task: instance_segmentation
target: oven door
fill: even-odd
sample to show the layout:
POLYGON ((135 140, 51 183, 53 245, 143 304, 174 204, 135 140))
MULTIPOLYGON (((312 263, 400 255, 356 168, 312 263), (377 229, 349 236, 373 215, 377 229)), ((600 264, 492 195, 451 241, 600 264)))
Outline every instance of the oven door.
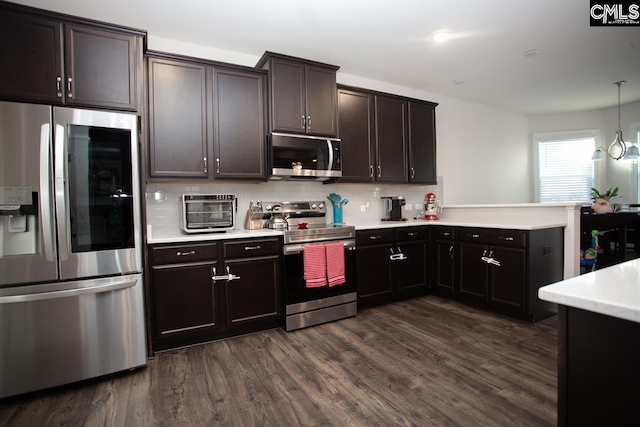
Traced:
POLYGON ((283 292, 285 304, 285 329, 289 331, 300 328, 356 315, 357 288, 356 283, 356 251, 355 240, 343 240, 346 283, 331 287, 327 286, 311 288, 306 287, 304 276, 304 268, 303 255, 304 247, 315 243, 303 245, 285 245, 283 250, 284 282, 283 292))

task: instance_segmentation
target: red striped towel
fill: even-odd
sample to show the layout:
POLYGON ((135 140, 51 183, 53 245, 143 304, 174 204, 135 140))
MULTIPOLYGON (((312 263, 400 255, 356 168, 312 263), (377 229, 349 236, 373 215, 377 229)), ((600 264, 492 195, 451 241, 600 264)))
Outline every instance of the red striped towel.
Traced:
POLYGON ((329 286, 334 286, 344 284, 346 281, 345 275, 344 254, 344 244, 339 242, 335 243, 326 244, 327 272, 329 286))
POLYGON ((311 245, 305 246, 303 252, 304 274, 304 278, 306 282, 306 287, 311 288, 325 286, 327 285, 326 274, 326 253, 324 245, 319 244, 317 245, 311 245))

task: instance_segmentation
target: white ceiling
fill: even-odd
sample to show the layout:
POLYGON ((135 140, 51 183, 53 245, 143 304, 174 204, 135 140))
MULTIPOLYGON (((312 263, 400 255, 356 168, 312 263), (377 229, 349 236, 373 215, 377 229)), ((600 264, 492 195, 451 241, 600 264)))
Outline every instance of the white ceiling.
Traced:
POLYGON ((617 104, 617 90, 614 81, 627 80, 621 90, 622 104, 640 100, 640 27, 589 27, 589 1, 583 0, 248 0, 12 0, 19 3, 146 30, 153 36, 259 56, 266 50, 338 65, 344 73, 368 78, 529 114, 581 111, 609 107, 617 104), (436 30, 452 30, 454 38, 438 45, 429 38, 436 30), (537 48, 540 53, 534 57, 524 57, 523 52, 537 48), (460 85, 453 84, 456 79, 465 81, 460 85))

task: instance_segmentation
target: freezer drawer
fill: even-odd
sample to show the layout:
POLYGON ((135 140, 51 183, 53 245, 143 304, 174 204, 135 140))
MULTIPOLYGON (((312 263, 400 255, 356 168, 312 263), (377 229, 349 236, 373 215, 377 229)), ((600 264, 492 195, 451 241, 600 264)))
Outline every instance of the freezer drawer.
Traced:
POLYGON ((0 384, 0 398, 69 383, 145 365, 147 360, 142 285, 142 274, 135 274, 90 280, 0 289, 0 384))

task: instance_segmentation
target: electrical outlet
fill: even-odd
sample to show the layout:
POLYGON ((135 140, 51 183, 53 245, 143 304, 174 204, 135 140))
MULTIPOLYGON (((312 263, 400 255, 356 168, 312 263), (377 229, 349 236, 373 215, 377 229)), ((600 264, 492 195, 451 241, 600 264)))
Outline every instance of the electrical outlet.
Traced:
POLYGON ((360 205, 360 210, 361 212, 365 212, 367 211, 367 207, 364 203, 363 205, 360 205))
POLYGON ((411 204, 406 204, 405 206, 405 210, 411 210, 413 209, 413 205, 411 204))

